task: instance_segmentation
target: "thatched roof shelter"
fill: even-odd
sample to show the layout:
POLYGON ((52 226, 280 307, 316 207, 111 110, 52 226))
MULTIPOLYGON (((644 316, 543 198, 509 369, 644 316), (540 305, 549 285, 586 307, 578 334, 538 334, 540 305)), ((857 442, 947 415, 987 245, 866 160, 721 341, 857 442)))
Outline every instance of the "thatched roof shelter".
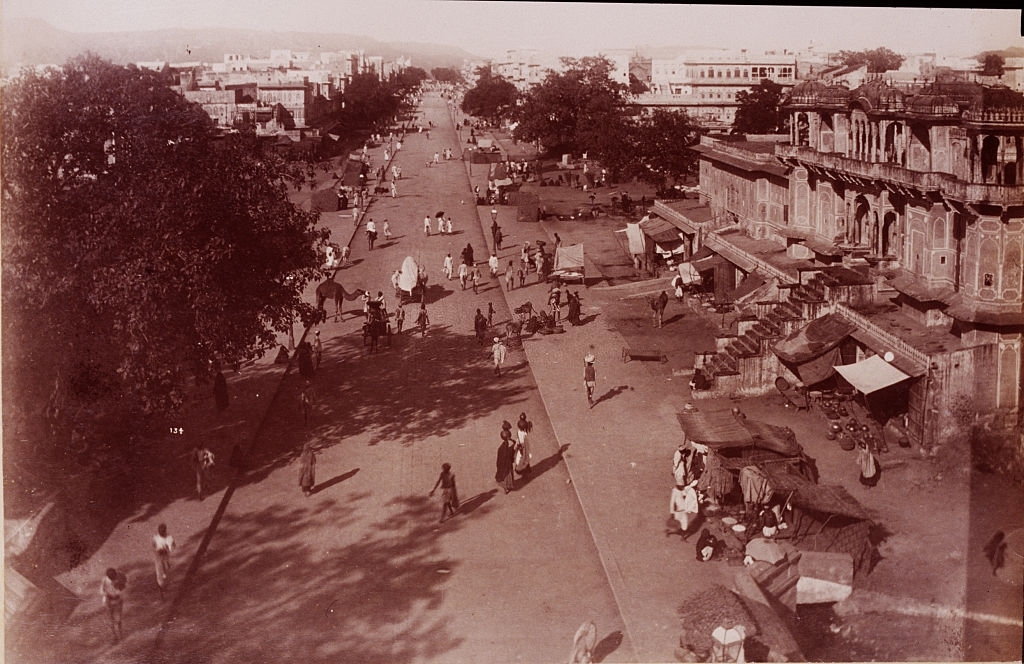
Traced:
POLYGON ((739 597, 731 590, 721 585, 716 585, 687 597, 678 609, 683 629, 680 645, 685 645, 698 654, 710 653, 713 645, 712 631, 721 625, 729 629, 741 624, 745 629, 747 639, 758 634, 757 624, 739 597))

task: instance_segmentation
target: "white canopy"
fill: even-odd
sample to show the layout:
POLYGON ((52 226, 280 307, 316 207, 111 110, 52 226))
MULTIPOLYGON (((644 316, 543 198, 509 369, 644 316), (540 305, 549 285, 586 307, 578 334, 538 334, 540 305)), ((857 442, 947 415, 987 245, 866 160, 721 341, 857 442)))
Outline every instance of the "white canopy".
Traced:
POLYGON ((683 285, 696 284, 700 284, 702 279, 697 271, 690 262, 685 262, 678 264, 677 269, 683 285))
POLYGON ((415 261, 411 256, 407 256, 403 261, 399 278, 399 288, 403 291, 411 293, 417 283, 419 269, 415 261))
POLYGON ((910 377, 877 355, 873 355, 857 363, 845 365, 839 365, 834 367, 853 387, 865 394, 896 384, 910 377))

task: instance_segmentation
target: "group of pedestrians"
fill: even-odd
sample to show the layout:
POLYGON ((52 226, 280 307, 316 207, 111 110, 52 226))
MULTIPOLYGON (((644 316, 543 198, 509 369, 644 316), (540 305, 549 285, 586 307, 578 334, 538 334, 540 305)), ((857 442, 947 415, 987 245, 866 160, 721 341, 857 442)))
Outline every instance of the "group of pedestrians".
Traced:
MULTIPOLYGON (((118 643, 123 637, 123 623, 124 603, 129 577, 122 571, 112 567, 106 569, 101 579, 100 588, 101 601, 106 610, 112 633, 114 643, 118 643)), ((169 533, 165 523, 158 524, 157 532, 152 538, 152 544, 155 578, 161 600, 165 599, 169 573, 171 569, 171 557, 176 547, 175 539, 169 533)))
POLYGON ((532 458, 529 439, 533 426, 524 412, 520 414, 514 434, 512 423, 503 420, 500 436, 501 440, 497 451, 495 481, 504 488, 506 495, 515 489, 515 475, 523 476, 530 475, 532 458))
MULTIPOLYGON (((450 235, 454 234, 454 226, 450 215, 446 216, 439 213, 436 217, 436 233, 440 235, 450 235)), ((423 222, 424 235, 428 237, 432 234, 432 220, 430 216, 426 215, 423 222)))

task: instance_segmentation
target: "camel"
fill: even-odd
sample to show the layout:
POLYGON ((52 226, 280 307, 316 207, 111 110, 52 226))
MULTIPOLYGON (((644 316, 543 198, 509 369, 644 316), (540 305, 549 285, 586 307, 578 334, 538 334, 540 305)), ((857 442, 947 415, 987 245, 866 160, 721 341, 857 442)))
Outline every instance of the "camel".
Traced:
POLYGON ((342 303, 343 300, 351 301, 363 296, 366 291, 362 289, 356 289, 350 293, 339 283, 333 280, 333 278, 329 278, 317 286, 316 291, 317 309, 324 312, 324 304, 327 299, 333 299, 335 303, 335 322, 338 322, 339 316, 343 318, 342 303))

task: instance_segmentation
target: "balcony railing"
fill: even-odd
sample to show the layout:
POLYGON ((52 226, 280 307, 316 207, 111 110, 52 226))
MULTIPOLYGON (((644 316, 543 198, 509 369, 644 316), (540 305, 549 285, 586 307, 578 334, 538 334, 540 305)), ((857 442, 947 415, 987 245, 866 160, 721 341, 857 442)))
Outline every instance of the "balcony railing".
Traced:
POLYGON ((1024 188, 1012 186, 978 183, 968 183, 948 173, 914 171, 887 162, 869 162, 832 153, 822 153, 808 147, 785 145, 777 145, 775 156, 794 159, 809 164, 867 179, 886 181, 922 191, 938 191, 955 200, 970 203, 974 202, 1001 205, 1024 205, 1024 188))

